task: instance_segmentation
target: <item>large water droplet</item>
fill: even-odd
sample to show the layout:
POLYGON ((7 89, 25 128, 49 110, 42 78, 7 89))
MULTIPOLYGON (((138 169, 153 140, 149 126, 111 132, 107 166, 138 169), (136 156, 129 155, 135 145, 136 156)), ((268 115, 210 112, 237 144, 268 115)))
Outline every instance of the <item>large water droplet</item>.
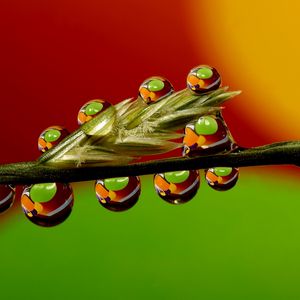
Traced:
POLYGON ((183 141, 184 146, 183 151, 183 155, 190 156, 190 157, 200 155, 209 155, 213 154, 230 152, 237 148, 237 144, 235 143, 231 134, 225 122, 220 114, 216 115, 218 116, 213 115, 200 117, 196 122, 187 125, 185 129, 185 135, 183 141))
POLYGON ((72 210, 73 204, 73 192, 72 188, 70 184, 56 183, 43 183, 41 184, 36 184, 25 187, 22 194, 21 201, 22 208, 27 218, 33 223, 44 227, 48 227, 57 225, 63 222, 70 214, 72 210))

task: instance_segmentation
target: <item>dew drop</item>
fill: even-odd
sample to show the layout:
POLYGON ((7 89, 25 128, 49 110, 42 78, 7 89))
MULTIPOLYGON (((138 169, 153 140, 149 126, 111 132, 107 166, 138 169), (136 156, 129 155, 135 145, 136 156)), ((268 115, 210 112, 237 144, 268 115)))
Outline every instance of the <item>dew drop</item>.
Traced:
POLYGON ((191 200, 196 194, 200 184, 200 179, 198 170, 187 170, 185 171, 178 171, 163 173, 159 173, 154 175, 154 183, 155 189, 158 195, 164 200, 169 203, 177 205, 185 203, 191 200))
POLYGON ((138 200, 141 190, 140 178, 137 176, 128 176, 130 177, 125 177, 102 179, 98 179, 95 184, 95 188, 96 196, 100 204, 107 209, 113 211, 123 211, 127 210, 135 205, 138 200))
POLYGON ((234 187, 238 179, 239 173, 239 169, 237 168, 223 167, 214 167, 216 168, 211 168, 205 171, 205 177, 207 182, 210 187, 218 191, 225 191, 230 189, 234 187))
POLYGON ((183 155, 186 156, 209 155, 213 154, 230 152, 237 148, 237 145, 234 140, 224 120, 220 114, 216 115, 202 116, 195 122, 187 125, 185 129, 185 134, 183 140, 184 147, 183 148, 183 155))
POLYGON ((78 125, 82 125, 99 115, 100 113, 104 112, 107 108, 111 106, 111 105, 112 104, 105 100, 101 99, 94 99, 84 104, 80 109, 78 113, 77 119, 78 125))
POLYGON ((43 183, 39 184, 35 184, 25 187, 22 194, 21 198, 21 202, 22 208, 27 218, 32 222, 37 225, 45 227, 49 227, 57 225, 65 221, 70 214, 72 210, 74 200, 72 188, 70 184, 56 183, 43 183))
POLYGON ((172 85, 166 78, 160 77, 152 77, 147 79, 141 84, 141 85, 139 89, 139 94, 142 99, 148 104, 154 103, 173 93, 174 89, 172 85))
POLYGON ((187 77, 187 86, 193 93, 200 94, 206 93, 215 90, 219 88, 221 84, 221 77, 217 70, 215 68, 208 66, 204 65, 201 65, 196 67, 190 71, 187 77))
POLYGON ((40 135, 38 139, 38 147, 39 151, 44 152, 45 152, 52 148, 58 144, 66 137, 69 135, 69 131, 65 128, 61 126, 51 126, 44 130, 40 135))

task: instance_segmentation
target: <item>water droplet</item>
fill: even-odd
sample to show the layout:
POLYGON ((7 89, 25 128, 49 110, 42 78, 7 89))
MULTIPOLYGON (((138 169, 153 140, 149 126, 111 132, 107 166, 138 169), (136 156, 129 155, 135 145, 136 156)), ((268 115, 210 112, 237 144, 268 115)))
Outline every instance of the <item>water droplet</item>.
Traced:
POLYGON ((45 152, 60 143, 63 139, 69 135, 69 131, 65 128, 61 126, 51 126, 44 130, 40 135, 38 139, 38 148, 41 152, 45 152))
POLYGON ((156 102, 173 93, 174 89, 170 82, 166 79, 162 77, 153 77, 146 79, 141 85, 139 89, 139 94, 142 99, 148 104, 150 104, 156 102))
POLYGON ((134 206, 138 199, 141 191, 140 178, 136 176, 131 176, 127 177, 123 177, 104 179, 98 179, 95 184, 95 189, 97 198, 100 204, 107 209, 113 211, 124 211, 134 206))
POLYGON ((237 148, 237 144, 235 143, 225 122, 220 114, 216 115, 202 116, 195 122, 187 125, 185 129, 185 135, 183 139, 184 148, 183 149, 183 154, 188 156, 207 155, 229 152, 237 148))
POLYGON ((196 194, 200 184, 200 179, 198 170, 187 170, 185 171, 178 171, 163 173, 159 173, 154 175, 154 183, 155 189, 157 193, 161 198, 169 203, 174 204, 182 204, 187 202, 191 200, 196 194))
POLYGON ((8 210, 12 205, 14 201, 15 197, 15 187, 14 187, 11 185, 0 184, 0 213, 2 213, 8 210))
POLYGON ((48 227, 57 225, 63 222, 70 214, 72 210, 73 204, 73 192, 72 188, 70 184, 56 183, 43 183, 27 186, 24 188, 21 198, 21 202, 22 208, 27 218, 33 223, 44 227, 48 227))
POLYGON ((230 189, 235 186, 236 183, 238 179, 239 173, 239 169, 237 168, 223 167, 214 167, 216 168, 211 168, 205 171, 205 177, 207 182, 209 186, 218 191, 225 191, 230 189))
POLYGON ((82 125, 97 116, 111 106, 111 105, 108 101, 101 99, 94 99, 84 104, 80 109, 78 113, 77 120, 79 125, 82 125))
POLYGON ((187 87, 193 92, 198 94, 207 93, 207 92, 215 90, 219 88, 221 84, 221 77, 216 69, 212 67, 204 65, 201 65, 196 67, 190 71, 187 77, 187 87))

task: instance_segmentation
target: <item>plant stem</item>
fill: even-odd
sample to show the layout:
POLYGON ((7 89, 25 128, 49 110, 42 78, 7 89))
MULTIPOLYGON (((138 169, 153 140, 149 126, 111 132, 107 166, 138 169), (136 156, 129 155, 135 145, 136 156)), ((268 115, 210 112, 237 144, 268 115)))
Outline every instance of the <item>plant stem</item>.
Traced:
POLYGON ((1 165, 0 168, 0 183, 13 184, 28 184, 46 182, 73 182, 93 180, 100 178, 108 178, 125 176, 150 174, 180 170, 195 169, 206 169, 212 167, 222 166, 239 167, 269 165, 300 165, 300 141, 292 141, 288 142, 281 142, 253 148, 241 148, 234 153, 195 157, 193 158, 174 158, 138 163, 134 163, 129 165, 109 166, 93 166, 69 167, 67 168, 48 165, 36 161, 30 162, 25 162, 1 165))

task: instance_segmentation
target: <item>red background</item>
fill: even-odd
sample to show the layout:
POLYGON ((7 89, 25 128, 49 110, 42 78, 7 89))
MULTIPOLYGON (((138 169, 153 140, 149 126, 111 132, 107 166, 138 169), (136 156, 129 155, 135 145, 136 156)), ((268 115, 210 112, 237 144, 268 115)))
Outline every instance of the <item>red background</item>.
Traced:
POLYGON ((199 62, 199 55, 195 55, 195 51, 187 33, 183 1, 178 1, 175 6, 168 1, 164 2, 156 0, 143 7, 139 5, 140 1, 130 1, 114 3, 110 1, 53 1, 2 1, 0 12, 0 22, 2 46, 0 50, 0 90, 2 131, 1 163, 34 159, 37 155, 37 138, 41 131, 50 125, 62 125, 72 130, 76 129, 76 118, 78 110, 86 101, 96 98, 103 98, 115 103, 128 97, 136 96, 139 85, 145 78, 154 75, 161 75, 167 77, 177 89, 185 88, 185 75, 193 66, 204 62, 207 54, 203 50, 203 60, 199 62))

